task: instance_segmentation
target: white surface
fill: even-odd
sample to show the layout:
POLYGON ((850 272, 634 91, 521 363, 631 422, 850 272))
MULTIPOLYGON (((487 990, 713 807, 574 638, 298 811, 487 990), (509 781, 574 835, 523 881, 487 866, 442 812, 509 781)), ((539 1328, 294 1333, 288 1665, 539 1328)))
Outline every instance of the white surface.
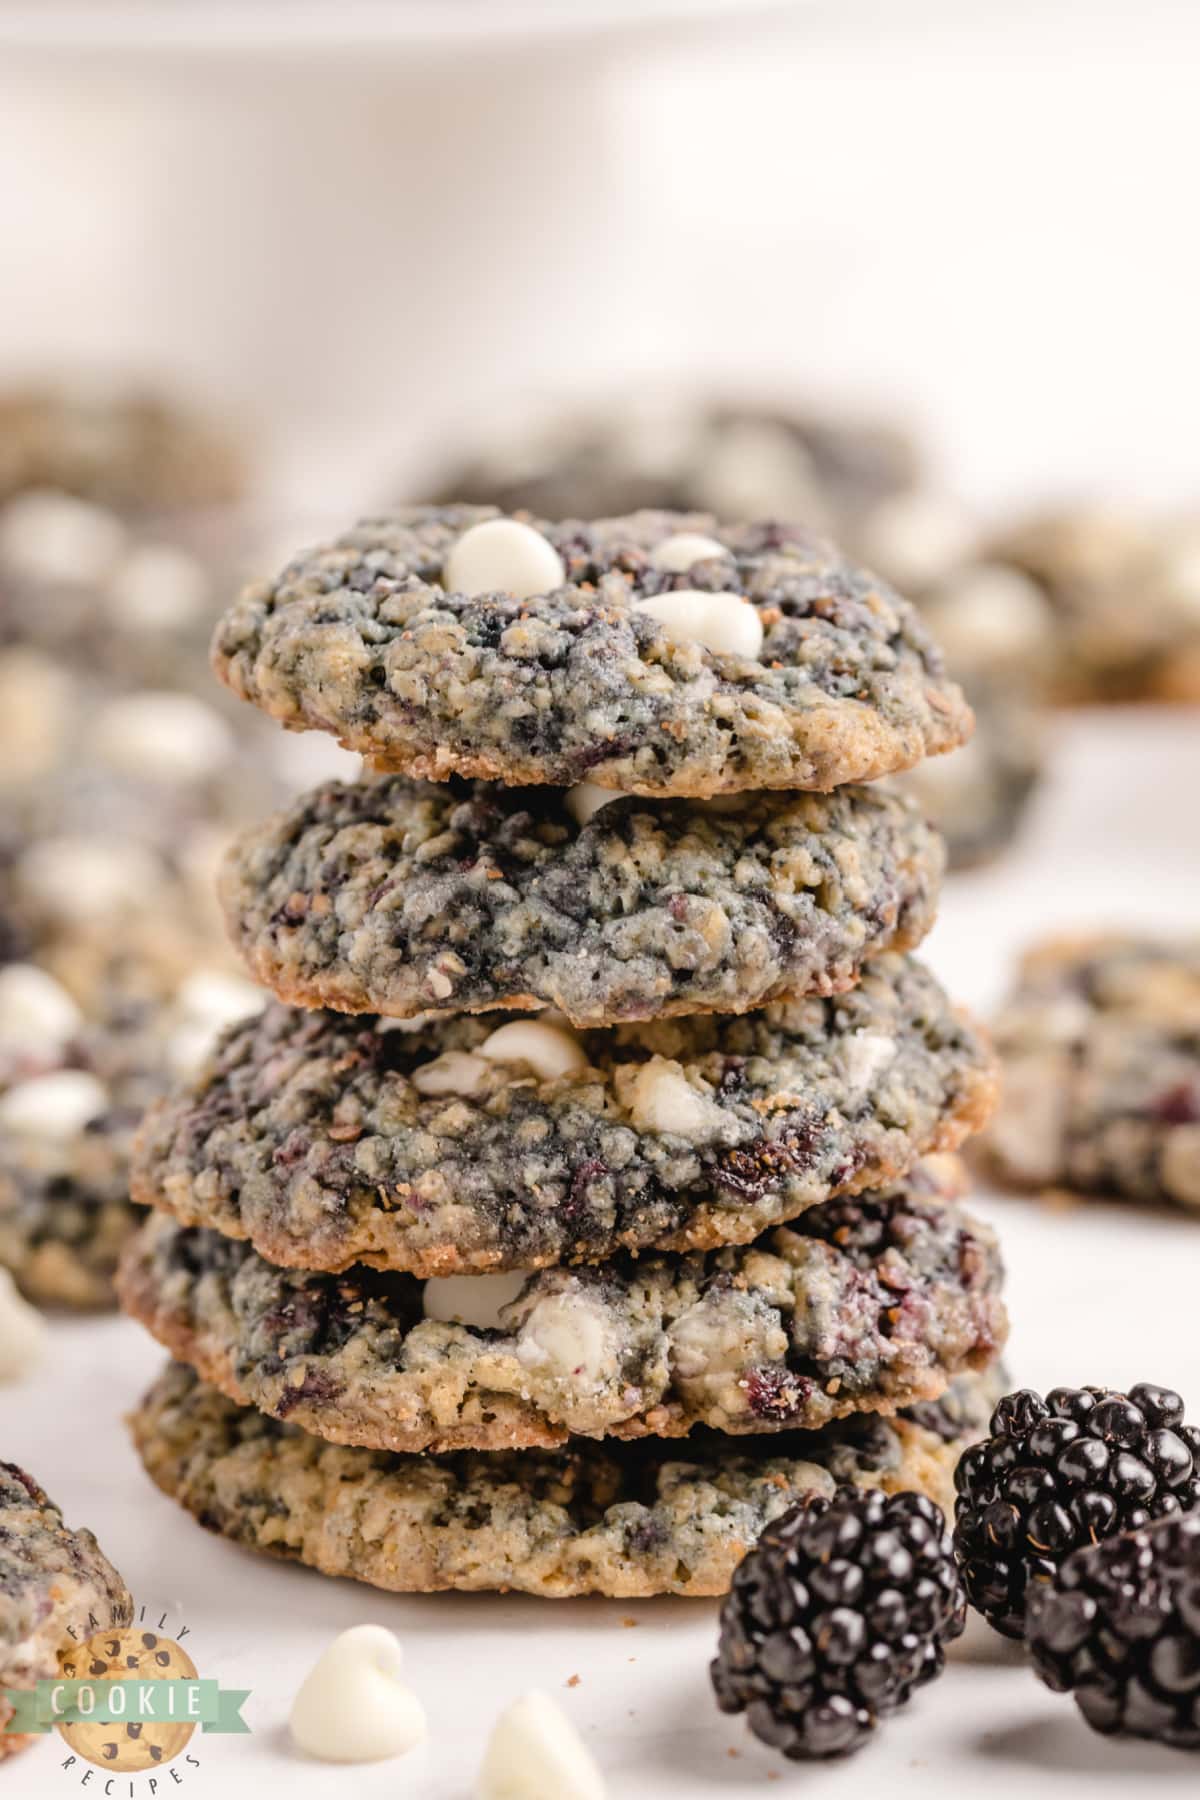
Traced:
MULTIPOLYGON (((118 1417, 156 1370, 162 1356, 132 1324, 117 1319, 56 1324, 47 1365, 25 1385, 0 1390, 1 1455, 29 1466, 75 1522, 90 1524, 148 1608, 178 1605, 192 1630, 189 1645, 202 1674, 254 1690, 245 1710, 251 1738, 197 1738, 186 1792, 230 1800, 329 1796, 466 1800, 495 1713, 532 1685, 553 1694, 576 1723, 608 1776, 611 1800, 735 1800, 792 1790, 818 1800, 884 1795, 893 1800, 1052 1794, 1059 1800, 1195 1793, 1196 1759, 1145 1745, 1111 1743, 1088 1732, 1070 1702, 1043 1689, 1002 1641, 973 1626, 943 1679, 883 1728, 873 1746, 843 1765, 792 1770, 714 1710, 706 1681, 717 1607, 710 1602, 543 1602, 517 1597, 391 1597, 256 1558, 204 1533, 149 1487, 125 1441, 118 1417), (429 1709, 431 1739, 422 1759, 338 1772, 303 1760, 289 1747, 285 1727, 293 1692, 334 1632, 362 1621, 388 1625, 405 1645, 407 1674, 429 1709)), ((1021 852, 998 868, 953 882, 931 948, 932 960, 966 1000, 986 1006, 1006 983, 1011 953, 1033 933, 1060 925, 1131 921, 1195 927, 1200 878, 1200 715, 1127 712, 1062 720, 1057 771, 1021 852)), ((1200 1221, 1097 1204, 1059 1213, 1036 1203, 981 1195, 977 1207, 1002 1230, 1009 1265, 1013 1377, 1031 1385, 1148 1379, 1178 1386, 1200 1415, 1200 1354, 1194 1300, 1200 1221)), ((53 1800, 74 1790, 55 1740, 28 1753, 4 1779, 23 1800, 53 1800)))

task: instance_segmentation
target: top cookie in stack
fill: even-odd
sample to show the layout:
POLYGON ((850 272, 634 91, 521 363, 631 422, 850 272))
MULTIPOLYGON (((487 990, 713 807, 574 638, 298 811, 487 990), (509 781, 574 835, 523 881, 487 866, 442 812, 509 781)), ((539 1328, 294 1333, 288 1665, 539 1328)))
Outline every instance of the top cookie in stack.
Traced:
POLYGON ((909 951, 933 923, 943 847, 908 801, 882 787, 856 786, 962 742, 971 716, 912 609, 828 547, 782 525, 718 528, 710 518, 662 514, 552 526, 466 506, 417 509, 363 526, 246 592, 218 627, 213 660, 225 682, 294 729, 328 729, 374 768, 359 784, 328 783, 234 845, 221 886, 232 938, 280 1002, 229 1033, 193 1084, 153 1110, 143 1131, 134 1191, 161 1212, 130 1248, 122 1279, 124 1303, 204 1379, 176 1370, 149 1398, 134 1428, 155 1480, 230 1535, 388 1585, 522 1585, 553 1592, 719 1591, 750 1534, 799 1493, 839 1478, 939 1492, 979 1404, 949 1389, 987 1369, 1005 1332, 994 1241, 958 1209, 958 1177, 920 1158, 958 1144, 989 1112, 994 1081, 988 1049, 909 951), (370 1503, 389 1552, 332 1550, 314 1494, 326 1477, 370 1503), (447 1507, 424 1513, 412 1496, 433 1482, 454 1488, 476 1535, 464 1560, 447 1507), (576 1460, 551 1499, 534 1451, 570 1436, 576 1460), (541 1533, 553 1513, 554 1575, 514 1554, 514 1535, 541 1533), (587 1438, 645 1438, 637 1462, 598 1465, 587 1438), (945 1412, 899 1420, 867 1456, 862 1433, 935 1401, 945 1412), (654 1446, 691 1431, 695 1464, 654 1446), (682 1478, 696 1502, 684 1525, 674 1495, 682 1478))

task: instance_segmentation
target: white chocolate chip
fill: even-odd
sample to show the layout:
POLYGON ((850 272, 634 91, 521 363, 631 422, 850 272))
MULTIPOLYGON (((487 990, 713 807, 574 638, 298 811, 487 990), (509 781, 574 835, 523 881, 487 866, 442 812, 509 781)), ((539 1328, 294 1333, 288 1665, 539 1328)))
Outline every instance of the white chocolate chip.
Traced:
POLYGON ((610 803, 623 797, 618 791, 605 789, 593 783, 585 781, 567 790, 564 799, 564 805, 580 827, 584 826, 594 814, 610 803))
POLYGON ((281 780, 300 791, 334 780, 354 783, 359 779, 363 766, 361 757, 345 749, 323 731, 272 733, 265 750, 281 780))
POLYGON ((47 1329, 42 1315, 22 1297, 16 1288, 11 1273, 5 1268, 0 1268, 0 1382, 20 1379, 34 1368, 44 1355, 47 1341, 47 1329))
POLYGON ((1048 600, 1036 583, 1018 570, 998 565, 978 564, 952 575, 923 608, 939 644, 954 669, 990 668, 999 663, 1022 665, 1049 647, 1054 623, 1048 600))
POLYGON ((202 620, 210 605, 210 581, 201 563, 187 551, 168 544, 145 544, 131 551, 122 561, 107 586, 110 614, 127 629, 158 631, 178 630, 202 620))
POLYGON ((864 524, 862 549, 865 562, 904 592, 920 592, 943 579, 969 557, 975 536, 967 510, 948 496, 919 488, 886 498, 869 514, 864 524))
POLYGON ((666 635, 674 641, 693 641, 716 653, 755 659, 762 649, 763 626, 757 609, 742 597, 728 593, 711 593, 700 590, 678 589, 637 601, 634 610, 646 613, 664 627, 666 635))
POLYGON ((526 1065, 540 1081, 551 1081, 587 1068, 587 1058, 577 1037, 567 1028, 538 1021, 514 1021, 497 1028, 478 1048, 478 1054, 492 1062, 509 1065, 526 1065))
POLYGON ((897 1052, 897 1040, 885 1034, 858 1029, 847 1039, 841 1049, 841 1064, 849 1090, 857 1097, 864 1094, 876 1077, 894 1058, 897 1052))
POLYGON ((176 996, 175 1007, 180 1021, 168 1040, 168 1058, 174 1072, 182 1076, 193 1075, 207 1059, 224 1029, 262 1010, 267 997, 263 990, 243 978, 213 970, 195 972, 184 980, 176 996))
POLYGON ((514 519, 500 518, 480 522, 463 533, 449 551, 442 575, 445 589, 470 596, 501 592, 523 600, 553 592, 564 585, 567 573, 561 557, 549 541, 530 526, 514 519))
POLYGON ((534 1689, 514 1702, 499 1716, 489 1739, 476 1788, 476 1800, 605 1800, 606 1791, 603 1777, 572 1723, 546 1695, 534 1689))
POLYGON ((122 552, 126 530, 116 516, 85 501, 53 490, 32 490, 12 500, 0 515, 0 558, 16 575, 46 583, 84 585, 104 579, 122 552))
POLYGON ((130 777, 172 785, 210 779, 231 762, 237 746, 231 727, 213 708, 191 695, 164 691, 128 694, 104 706, 95 723, 92 736, 94 750, 111 769, 130 777))
POLYGON ((677 1135, 694 1141, 710 1136, 714 1109, 709 1101, 692 1087, 679 1063, 655 1055, 637 1070, 628 1097, 628 1105, 633 1124, 637 1130, 677 1135))
POLYGON ((500 1329, 502 1324, 501 1313, 520 1293, 527 1279, 525 1271, 515 1271, 474 1276, 455 1276, 426 1279, 423 1291, 424 1318, 438 1322, 456 1323, 477 1329, 500 1329))
POLYGON ((107 1111, 109 1096, 103 1084, 93 1074, 77 1070, 56 1070, 15 1084, 0 1099, 0 1129, 59 1142, 69 1139, 107 1111))
POLYGON ((289 1725, 295 1743, 310 1756, 329 1763, 373 1762, 408 1754, 427 1738, 427 1722, 422 1702, 402 1678, 402 1651, 393 1633, 382 1627, 368 1624, 350 1628, 335 1638, 315 1664, 294 1698, 289 1725))
POLYGON ((492 1073, 491 1064, 476 1054, 452 1050, 413 1071, 411 1081, 418 1093, 431 1097, 453 1096, 468 1099, 476 1097, 489 1082, 492 1073))
POLYGON ((661 541, 650 554, 649 560, 654 567, 672 573, 684 573, 691 569, 696 563, 716 557, 727 557, 730 553, 725 546, 713 538, 698 533, 682 532, 668 537, 661 541))
POLYGON ((30 846, 19 858, 16 871, 18 885, 31 903, 45 911, 54 921, 83 924, 102 921, 126 910, 143 911, 161 887, 162 871, 152 851, 135 842, 74 836, 50 837, 30 846))
POLYGON ((51 975, 30 964, 12 963, 0 970, 0 1055, 49 1060, 58 1057, 82 1024, 82 1016, 72 997, 51 975))
POLYGON ((615 1368, 617 1356, 609 1314, 592 1298, 575 1286, 539 1299, 523 1321, 517 1344, 517 1355, 522 1364, 562 1378, 573 1378, 586 1384, 597 1384, 615 1368))

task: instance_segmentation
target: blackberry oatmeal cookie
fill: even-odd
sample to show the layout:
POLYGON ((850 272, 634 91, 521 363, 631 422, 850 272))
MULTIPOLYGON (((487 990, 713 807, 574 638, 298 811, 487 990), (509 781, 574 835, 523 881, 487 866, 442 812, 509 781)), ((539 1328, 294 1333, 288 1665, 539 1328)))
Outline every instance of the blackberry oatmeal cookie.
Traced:
POLYGON ((4 1732, 13 1710, 3 1693, 4 1688, 30 1689, 59 1672, 58 1651, 71 1634, 83 1638, 98 1630, 130 1623, 134 1607, 124 1582, 103 1555, 91 1531, 67 1529, 59 1510, 32 1477, 13 1464, 0 1462, 0 1760, 34 1741, 28 1736, 4 1732))
POLYGON ((508 421, 496 442, 468 445, 439 479, 433 499, 448 504, 461 496, 498 507, 504 513, 526 510, 545 518, 605 518, 649 508, 710 513, 722 519, 804 519, 837 536, 871 508, 915 482, 921 464, 915 444, 890 423, 816 411, 810 407, 715 397, 698 402, 664 392, 638 388, 593 407, 560 408, 530 421, 508 421))
POLYGON ((927 1493, 946 1509, 953 1504, 953 1470, 962 1449, 986 1427, 994 1383, 988 1375, 965 1377, 945 1431, 899 1417, 857 1416, 816 1432, 748 1441, 706 1433, 669 1450, 655 1439, 617 1445, 575 1442, 565 1449, 412 1456, 333 1445, 228 1400, 182 1365, 170 1364, 129 1419, 135 1446, 153 1482, 209 1529, 242 1545, 394 1592, 514 1590, 552 1599, 584 1594, 634 1599, 662 1593, 697 1596, 725 1593, 733 1569, 764 1528, 806 1494, 830 1494, 838 1483, 927 1493))
POLYGON ((624 799, 597 789, 515 789, 458 781, 439 787, 395 776, 318 788, 235 844, 223 868, 222 897, 229 930, 253 974, 283 999, 306 1006, 408 1017, 432 1007, 455 1011, 549 1004, 581 1027, 701 1011, 743 1011, 783 996, 837 991, 853 985, 867 956, 917 944, 933 923, 943 858, 941 840, 914 807, 878 789, 737 796, 719 802, 624 799))
POLYGON ((956 1185, 931 1163, 896 1192, 828 1202, 747 1246, 704 1253, 625 1256, 597 1267, 432 1281, 356 1267, 337 1275, 278 1270, 245 1244, 156 1214, 128 1245, 118 1283, 124 1308, 227 1396, 332 1441, 403 1451, 552 1446, 574 1435, 679 1436, 700 1424, 735 1433, 817 1428, 852 1411, 886 1412, 939 1396, 956 1375, 992 1362, 1005 1335, 999 1254, 993 1235, 945 1197, 956 1185))
POLYGON ((1022 962, 1016 991, 995 1022, 1004 1075, 1001 1105, 981 1148, 1004 1178, 1027 1187, 1063 1186, 1083 1192, 1200 1209, 1200 939, 1174 942, 1130 935, 1053 939, 1031 950, 1022 962))
POLYGON ((293 729, 328 730, 376 766, 443 781, 454 773, 515 784, 594 784, 633 793, 701 796, 753 788, 826 789, 903 769, 966 740, 972 716, 916 613, 891 590, 800 529, 771 524, 719 529, 710 516, 646 512, 594 524, 504 520, 491 507, 414 508, 370 521, 292 562, 275 583, 252 584, 217 626, 213 665, 225 684, 293 729))
POLYGON ((796 1001, 737 1016, 696 1015, 575 1035, 546 1023, 461 1017, 405 1024, 269 1006, 260 1017, 227 1033, 195 1081, 148 1114, 133 1165, 134 1198, 242 1239, 277 1265, 338 1271, 357 1261, 429 1276, 602 1260, 622 1249, 699 1249, 743 1241, 825 1199, 891 1183, 927 1151, 954 1148, 988 1116, 995 1088, 990 1048, 915 959, 888 954, 869 964, 860 986, 839 998, 796 1001))
POLYGON ((923 763, 899 779, 897 786, 928 816, 944 838, 951 870, 979 866, 1009 848, 1019 834, 1044 771, 1044 735, 1042 712, 1030 695, 1011 683, 960 671, 977 720, 971 741, 950 755, 923 763))
POLYGON ((44 1304, 96 1309, 114 1305, 113 1278, 119 1252, 141 1215, 128 1196, 133 1135, 146 1107, 203 1054, 220 1026, 261 1004, 262 996, 242 980, 213 971, 193 971, 165 1004, 158 984, 160 971, 132 957, 108 963, 101 1001, 88 1016, 47 970, 17 962, 0 969, 0 1261, 28 1297, 44 1304))

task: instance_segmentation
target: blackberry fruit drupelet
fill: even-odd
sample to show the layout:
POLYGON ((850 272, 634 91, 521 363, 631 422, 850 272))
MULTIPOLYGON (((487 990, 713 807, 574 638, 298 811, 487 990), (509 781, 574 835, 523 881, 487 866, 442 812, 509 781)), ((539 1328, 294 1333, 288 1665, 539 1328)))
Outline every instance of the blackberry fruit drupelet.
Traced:
POLYGON ((722 1610, 720 1641, 710 1674, 721 1711, 746 1712, 750 1729, 761 1739, 794 1759, 831 1757, 857 1749, 879 1721, 942 1670, 945 1644, 964 1630, 965 1605, 944 1515, 930 1499, 912 1492, 893 1496, 842 1488, 832 1498, 812 1497, 768 1528, 738 1568, 722 1610))
POLYGON ((1053 1583, 1030 1592, 1026 1635, 1035 1671, 1054 1691, 1072 1691, 1084 1718, 1098 1731, 1152 1738, 1180 1748, 1200 1749, 1200 1512, 1168 1517, 1070 1556, 1053 1583))
POLYGON ((1002 1398, 991 1419, 990 1436, 964 1453, 956 1471, 957 1502, 954 1541, 969 1602, 1000 1632, 1015 1639, 1024 1636, 1027 1592, 1031 1585, 1050 1581, 1071 1553, 1155 1519, 1200 1505, 1200 1429, 1183 1424, 1184 1403, 1175 1392, 1143 1382, 1125 1394, 1094 1388, 1053 1390, 1044 1398, 1026 1389, 1002 1398))

